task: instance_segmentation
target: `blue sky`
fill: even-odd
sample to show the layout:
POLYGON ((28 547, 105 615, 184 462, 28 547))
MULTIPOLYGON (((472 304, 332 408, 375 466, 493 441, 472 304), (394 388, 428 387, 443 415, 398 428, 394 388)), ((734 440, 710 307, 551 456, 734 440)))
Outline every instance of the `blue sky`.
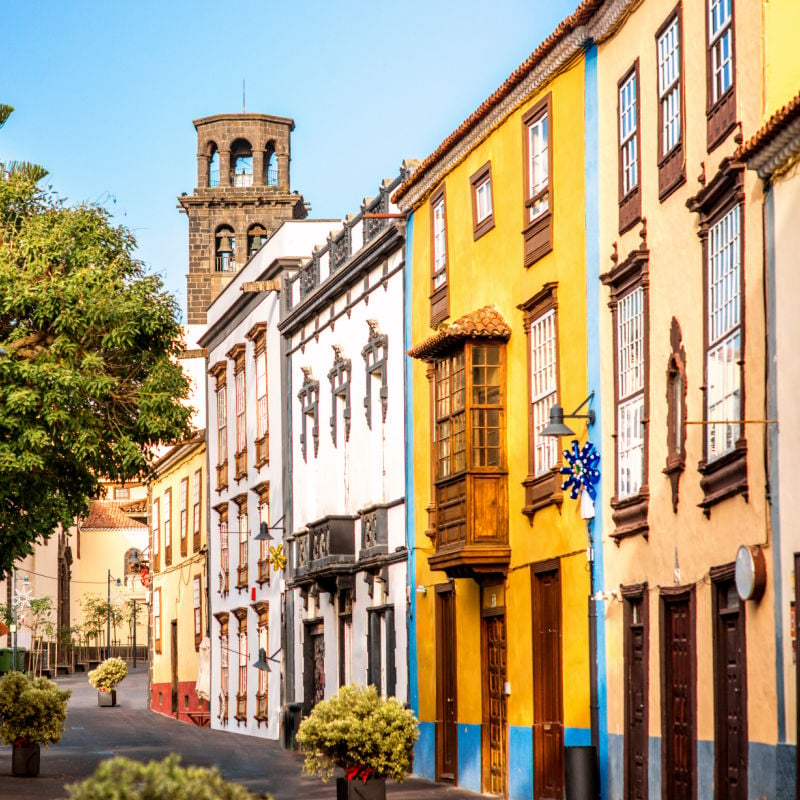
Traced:
POLYGON ((0 62, 0 100, 17 109, 0 133, 0 160, 23 159, 38 162, 51 171, 46 181, 68 200, 100 202, 114 214, 115 219, 133 230, 139 242, 138 257, 163 278, 184 309, 188 251, 186 218, 176 210, 178 194, 194 191, 196 171, 194 118, 242 111, 242 80, 246 81, 246 111, 294 118, 296 126, 292 140, 292 186, 310 202, 313 218, 340 218, 357 211, 363 197, 374 195, 382 178, 395 176, 403 157, 424 158, 482 102, 575 7, 578 0, 537 0, 362 2, 355 0, 298 0, 281 3, 263 0, 240 4, 199 0, 104 0, 36 0, 6 4, 2 16, 4 33, 0 62))

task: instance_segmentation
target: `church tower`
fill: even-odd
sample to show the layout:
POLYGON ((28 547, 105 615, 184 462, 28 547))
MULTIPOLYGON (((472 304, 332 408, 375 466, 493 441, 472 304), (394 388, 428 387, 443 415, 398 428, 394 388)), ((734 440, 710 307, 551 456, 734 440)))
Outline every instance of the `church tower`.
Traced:
POLYGON ((206 309, 234 275, 272 234, 282 221, 306 218, 307 212, 302 195, 290 190, 290 136, 295 124, 291 119, 260 114, 241 113, 216 115, 193 121, 198 137, 197 162, 197 185, 192 195, 185 194, 178 198, 181 210, 189 219, 189 272, 187 278, 187 321, 189 325, 206 324, 206 309))

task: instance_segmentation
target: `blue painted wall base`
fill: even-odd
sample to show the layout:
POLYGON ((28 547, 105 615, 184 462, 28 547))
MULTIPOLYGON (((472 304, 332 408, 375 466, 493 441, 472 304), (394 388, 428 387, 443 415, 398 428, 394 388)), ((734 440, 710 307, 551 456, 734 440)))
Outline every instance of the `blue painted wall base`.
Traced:
POLYGON ((419 737, 414 748, 414 759, 412 773, 415 776, 435 781, 435 723, 429 722, 419 722, 419 737))
POLYGON ((533 767, 532 763, 533 743, 532 728, 528 726, 523 727, 509 726, 508 735, 508 760, 509 764, 508 787, 510 800, 530 800, 533 796, 533 767))
POLYGON ((457 782, 459 787, 476 792, 481 792, 481 725, 470 725, 459 723, 457 730, 458 748, 458 771, 457 782))

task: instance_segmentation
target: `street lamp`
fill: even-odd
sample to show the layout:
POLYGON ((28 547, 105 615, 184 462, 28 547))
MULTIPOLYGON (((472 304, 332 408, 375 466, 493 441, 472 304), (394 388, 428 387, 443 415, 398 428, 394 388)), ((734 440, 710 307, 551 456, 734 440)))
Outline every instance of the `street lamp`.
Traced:
MULTIPOLYGON (((106 658, 110 658, 111 652, 111 584, 112 578, 110 570, 108 568, 107 577, 107 639, 106 658)), ((120 579, 116 577, 115 582, 116 587, 121 587, 122 584, 120 579)))

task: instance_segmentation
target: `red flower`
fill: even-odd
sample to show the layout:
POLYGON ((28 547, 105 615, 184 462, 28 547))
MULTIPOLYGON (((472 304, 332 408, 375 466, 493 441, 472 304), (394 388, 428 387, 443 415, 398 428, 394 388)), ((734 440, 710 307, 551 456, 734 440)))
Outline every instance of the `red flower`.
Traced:
POLYGON ((365 784, 368 779, 374 770, 373 769, 359 765, 354 765, 346 770, 346 776, 348 781, 353 780, 360 777, 365 784))

